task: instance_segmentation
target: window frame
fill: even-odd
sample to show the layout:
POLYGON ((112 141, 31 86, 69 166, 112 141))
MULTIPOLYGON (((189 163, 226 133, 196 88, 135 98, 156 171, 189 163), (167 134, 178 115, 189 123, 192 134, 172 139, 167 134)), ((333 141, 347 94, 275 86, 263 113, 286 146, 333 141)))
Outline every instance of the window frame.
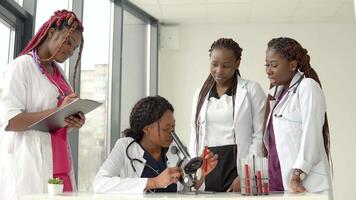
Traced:
POLYGON ((15 37, 14 52, 12 52, 13 58, 17 57, 21 51, 27 44, 32 37, 34 33, 34 25, 35 9, 37 1, 35 0, 27 0, 23 2, 22 8, 18 3, 13 0, 4 0, 0 2, 0 18, 3 20, 15 30, 15 37))
POLYGON ((115 143, 120 137, 120 129, 121 125, 120 121, 121 105, 122 66, 122 53, 123 35, 123 31, 124 11, 126 11, 142 20, 147 25, 151 26, 149 34, 150 41, 149 42, 149 62, 147 66, 148 78, 146 95, 154 95, 158 94, 158 41, 159 21, 155 18, 133 4, 129 1, 125 0, 112 0, 115 5, 114 15, 115 15, 114 19, 113 35, 119 34, 119 37, 113 38, 113 55, 121 55, 112 57, 112 66, 118 66, 118 69, 113 67, 112 71, 111 93, 111 97, 109 105, 111 106, 111 111, 109 123, 109 129, 110 135, 108 143, 110 147, 109 151, 114 147, 115 143))

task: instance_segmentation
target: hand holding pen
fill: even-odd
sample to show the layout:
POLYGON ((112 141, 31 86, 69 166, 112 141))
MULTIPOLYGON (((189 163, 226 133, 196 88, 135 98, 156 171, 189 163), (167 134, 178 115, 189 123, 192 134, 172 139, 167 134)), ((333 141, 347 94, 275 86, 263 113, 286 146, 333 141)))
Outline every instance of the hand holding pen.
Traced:
POLYGON ((218 162, 218 155, 210 151, 207 146, 206 146, 201 156, 203 159, 202 171, 204 176, 208 175, 216 166, 218 162))
POLYGON ((201 176, 194 186, 197 191, 205 181, 205 177, 213 170, 214 170, 218 162, 218 155, 210 151, 206 145, 200 157, 203 159, 203 163, 199 171, 201 172, 201 176))
POLYGON ((64 98, 60 106, 61 107, 65 106, 72 102, 73 101, 79 97, 75 94, 77 93, 72 93, 66 96, 64 96, 64 98))

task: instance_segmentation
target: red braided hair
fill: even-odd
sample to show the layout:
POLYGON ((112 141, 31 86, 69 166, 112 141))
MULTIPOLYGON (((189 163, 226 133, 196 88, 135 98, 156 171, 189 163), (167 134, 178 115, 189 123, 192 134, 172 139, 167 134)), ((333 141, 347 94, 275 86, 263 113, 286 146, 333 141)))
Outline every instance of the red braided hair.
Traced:
MULTIPOLYGON (((50 19, 45 22, 40 28, 35 35, 30 41, 27 46, 23 49, 20 55, 28 54, 30 52, 34 49, 38 48, 41 43, 46 39, 48 32, 49 28, 55 28, 56 30, 60 30, 64 27, 69 27, 67 32, 65 38, 52 56, 44 59, 40 59, 40 61, 45 62, 51 61, 58 53, 64 45, 68 40, 75 30, 79 31, 82 33, 84 29, 82 24, 75 14, 76 13, 66 10, 59 10, 54 12, 50 19)), ((80 62, 84 41, 82 36, 81 38, 80 47, 77 60, 75 66, 73 77, 73 88, 75 92, 75 83, 77 71, 80 62)))

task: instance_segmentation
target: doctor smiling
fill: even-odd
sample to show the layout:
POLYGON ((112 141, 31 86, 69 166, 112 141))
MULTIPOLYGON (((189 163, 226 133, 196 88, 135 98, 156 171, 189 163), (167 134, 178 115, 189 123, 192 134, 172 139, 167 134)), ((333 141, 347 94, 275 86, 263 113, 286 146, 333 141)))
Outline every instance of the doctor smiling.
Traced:
MULTIPOLYGON (((144 191, 153 192, 176 192, 179 188, 177 182, 181 176, 182 170, 177 167, 170 167, 175 165, 178 159, 177 154, 172 154, 170 148, 173 144, 173 138, 170 133, 174 130, 175 124, 175 120, 173 114, 174 110, 172 106, 165 98, 158 96, 149 96, 138 101, 133 108, 130 115, 130 128, 126 129, 123 133, 125 137, 119 139, 109 156, 100 168, 93 182, 93 191, 99 193, 143 193, 144 191)), ((215 167, 217 163, 217 156, 210 152, 205 157, 204 162, 207 162, 207 169, 203 171, 201 179, 196 182, 195 189, 199 189, 204 181, 206 175, 210 173, 215 167)))
POLYGON ((66 125, 58 130, 50 133, 33 130, 26 130, 27 126, 54 112, 60 107, 65 105, 77 98, 60 67, 57 63, 62 63, 73 55, 74 50, 80 46, 79 55, 75 69, 77 69, 83 44, 82 34, 83 28, 81 23, 74 13, 66 10, 55 11, 51 18, 41 26, 39 30, 19 56, 12 62, 8 66, 5 76, 3 91, 0 102, 1 117, 0 148, 0 200, 13 200, 20 199, 23 194, 45 193, 47 189, 47 182, 49 178, 56 177, 61 178, 64 182, 64 191, 75 191, 75 185, 69 148, 67 138, 67 128, 81 128, 85 122, 85 117, 81 113, 77 116, 69 116, 65 119, 66 125))
POLYGON ((329 163, 330 155, 330 147, 329 132, 326 111, 326 104, 320 81, 315 71, 310 65, 310 58, 306 51, 298 42, 291 38, 283 37, 273 39, 268 43, 268 47, 266 53, 266 72, 271 84, 266 106, 264 141, 265 147, 268 153, 270 184, 270 191, 281 191, 288 190, 294 192, 304 192, 304 191, 327 194, 331 200, 333 198, 330 167, 329 163))

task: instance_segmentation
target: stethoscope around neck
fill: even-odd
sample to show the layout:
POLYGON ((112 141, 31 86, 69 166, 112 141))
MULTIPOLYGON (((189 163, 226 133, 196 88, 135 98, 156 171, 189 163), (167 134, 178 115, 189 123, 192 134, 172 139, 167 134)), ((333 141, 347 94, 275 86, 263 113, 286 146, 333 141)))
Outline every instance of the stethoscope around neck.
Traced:
POLYGON ((146 163, 145 162, 141 160, 136 158, 132 158, 129 154, 128 150, 131 145, 136 142, 138 141, 135 140, 131 142, 130 142, 128 146, 127 146, 125 151, 126 155, 126 156, 130 161, 131 166, 133 170, 137 175, 137 176, 141 177, 137 174, 137 171, 134 165, 134 163, 135 161, 140 163, 144 165, 145 166, 146 166, 153 171, 158 175, 159 175, 159 172, 151 166, 146 163))
MULTIPOLYGON (((295 94, 301 82, 304 77, 304 72, 299 79, 287 89, 287 94, 288 96, 284 104, 279 113, 274 114, 274 117, 278 118, 282 118, 283 116, 283 114, 287 106, 287 104, 290 100, 291 99, 291 95, 288 95, 291 91, 289 90, 292 88, 293 88, 292 93, 295 94)), ((277 87, 273 96, 276 100, 277 87)), ((273 111, 276 106, 277 106, 280 101, 279 99, 275 105, 273 109, 273 111)))
MULTIPOLYGON (((159 173, 159 172, 151 166, 143 161, 139 159, 130 157, 128 150, 131 145, 136 142, 138 141, 134 140, 131 142, 130 142, 128 146, 127 146, 125 151, 126 155, 126 156, 130 161, 131 166, 133 170, 138 177, 140 177, 140 176, 137 172, 136 167, 135 169, 134 163, 135 161, 140 163, 145 166, 146 166, 157 174, 158 177, 159 173)), ((146 190, 149 192, 154 192, 152 193, 156 192, 156 189, 152 189, 154 190, 146 190)), ((166 159, 165 162, 166 163, 167 163, 166 159)))
MULTIPOLYGON (((39 69, 42 74, 45 75, 45 73, 44 69, 41 65, 39 61, 40 59, 38 55, 37 49, 33 49, 31 52, 33 59, 36 65, 39 69)), ((51 77, 47 77, 50 82, 58 89, 59 93, 59 95, 57 97, 58 100, 65 97, 67 95, 55 81, 51 77)), ((62 73, 60 73, 61 76, 63 80, 66 80, 62 73)), ((57 69, 58 67, 55 62, 54 64, 57 69)))

